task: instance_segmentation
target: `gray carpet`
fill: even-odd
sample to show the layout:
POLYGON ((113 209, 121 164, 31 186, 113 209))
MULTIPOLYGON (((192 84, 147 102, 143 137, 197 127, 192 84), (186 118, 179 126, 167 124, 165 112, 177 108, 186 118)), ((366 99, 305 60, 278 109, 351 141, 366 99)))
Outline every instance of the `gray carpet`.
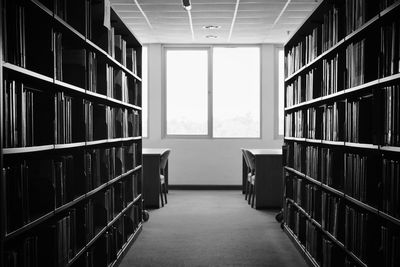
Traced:
POLYGON ((287 266, 300 267, 307 266, 305 262, 294 246, 275 220, 276 211, 260 211, 250 208, 240 191, 197 191, 175 190, 168 193, 168 204, 163 208, 151 211, 149 221, 145 223, 142 232, 122 261, 119 267, 148 266, 233 266, 254 266, 283 267, 287 266))

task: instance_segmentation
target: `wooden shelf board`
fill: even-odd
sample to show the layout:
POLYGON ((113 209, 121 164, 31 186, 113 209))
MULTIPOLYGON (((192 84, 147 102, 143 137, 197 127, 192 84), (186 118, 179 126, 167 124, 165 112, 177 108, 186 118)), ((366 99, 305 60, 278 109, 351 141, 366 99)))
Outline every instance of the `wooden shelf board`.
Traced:
POLYGON ((285 231, 288 235, 291 240, 295 242, 296 246, 296 247, 303 256, 303 257, 309 265, 315 267, 319 267, 318 263, 316 262, 305 248, 300 242, 291 229, 285 224, 284 225, 284 229, 285 231))
POLYGON ((378 209, 375 208, 366 203, 363 202, 348 195, 345 195, 345 199, 357 205, 357 206, 369 211, 370 212, 375 214, 378 215, 378 209))
POLYGON ((4 69, 14 71, 24 75, 44 81, 49 83, 53 83, 54 81, 54 79, 45 75, 41 74, 35 72, 24 68, 13 64, 11 63, 5 62, 4 61, 3 66, 4 69))
POLYGON ((400 2, 398 1, 395 2, 385 9, 380 12, 380 16, 381 18, 388 14, 392 14, 390 13, 394 11, 394 10, 400 6, 400 2))
POLYGON ((321 186, 322 183, 319 181, 307 175, 304 175, 304 179, 305 179, 314 184, 317 185, 321 186))
POLYGON ((346 88, 344 91, 346 95, 351 93, 358 92, 363 90, 368 89, 373 86, 378 85, 380 83, 379 79, 377 79, 375 80, 361 84, 350 88, 346 88))
POLYGON ((381 146, 379 149, 382 151, 395 152, 399 152, 400 154, 400 147, 390 146, 381 146))
MULTIPOLYGON (((400 79, 400 73, 396 73, 398 74, 394 74, 386 77, 380 78, 379 79, 379 83, 381 84, 395 81, 399 79, 400 79)), ((399 4, 400 6, 400 2, 396 2, 399 4)))
POLYGON ((323 183, 321 183, 321 187, 328 191, 330 191, 330 192, 335 194, 340 197, 344 197, 345 195, 344 193, 339 190, 338 190, 327 185, 323 183))
POLYGON ((396 218, 382 211, 379 211, 378 213, 380 217, 381 217, 388 220, 392 223, 398 225, 396 226, 400 226, 400 219, 398 218, 396 218))
POLYGON ((48 16, 53 17, 53 12, 41 3, 39 1, 35 0, 31 0, 29 1, 42 11, 48 15, 48 16))
POLYGON ((86 42, 86 37, 77 30, 71 26, 65 21, 57 15, 55 13, 54 16, 54 20, 64 27, 64 28, 68 30, 72 33, 78 38, 82 41, 86 42))
POLYGON ((322 140, 321 144, 322 142, 322 144, 331 145, 340 146, 344 146, 345 142, 343 141, 334 141, 322 140))
POLYGON ((76 148, 85 146, 86 143, 84 142, 77 142, 77 143, 61 144, 55 144, 54 147, 57 151, 57 149, 61 149, 76 148))
POLYGON ((376 15, 366 22, 361 26, 357 29, 352 32, 346 36, 345 37, 345 41, 347 42, 351 41, 357 36, 365 31, 379 19, 379 14, 376 15))
POLYGON ((378 150, 379 148, 379 146, 377 145, 361 143, 345 142, 345 146, 347 147, 362 148, 374 150, 378 150))
POLYGON ((299 171, 298 171, 295 169, 294 168, 285 166, 284 168, 288 171, 289 171, 299 176, 304 177, 305 177, 305 175, 299 171))
POLYGON ((5 239, 5 240, 9 240, 19 235, 20 235, 34 227, 40 224, 50 218, 54 215, 54 210, 53 210, 28 223, 16 230, 12 232, 6 234, 5 239))
POLYGON ((12 148, 4 148, 2 151, 4 156, 5 155, 19 154, 28 153, 37 152, 53 150, 54 149, 54 145, 43 145, 41 146, 24 147, 12 148))
POLYGON ((322 140, 320 139, 307 139, 307 137, 305 141, 308 143, 321 144, 322 142, 322 140))
POLYGON ((84 94, 86 93, 86 90, 83 88, 67 83, 59 80, 55 80, 54 84, 70 90, 84 94))
POLYGON ((143 223, 139 223, 138 227, 135 231, 128 239, 121 249, 117 254, 117 259, 108 266, 111 267, 115 267, 119 266, 119 264, 123 257, 129 249, 134 242, 135 242, 142 230, 143 225, 141 224, 143 223))

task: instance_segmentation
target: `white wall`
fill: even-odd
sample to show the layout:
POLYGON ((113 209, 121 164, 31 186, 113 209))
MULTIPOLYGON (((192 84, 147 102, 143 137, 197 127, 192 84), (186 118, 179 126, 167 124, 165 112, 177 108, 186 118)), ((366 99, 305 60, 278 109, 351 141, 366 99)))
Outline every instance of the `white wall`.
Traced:
POLYGON ((152 44, 148 46, 149 82, 149 138, 143 139, 143 147, 152 148, 171 148, 171 152, 169 160, 169 183, 175 185, 241 185, 242 161, 240 148, 280 148, 282 145, 282 139, 275 139, 275 107, 276 92, 275 87, 275 73, 276 69, 275 56, 275 45, 261 45, 262 99, 262 139, 182 139, 162 138, 163 101, 162 96, 162 91, 164 87, 162 83, 162 45, 158 44, 152 44))

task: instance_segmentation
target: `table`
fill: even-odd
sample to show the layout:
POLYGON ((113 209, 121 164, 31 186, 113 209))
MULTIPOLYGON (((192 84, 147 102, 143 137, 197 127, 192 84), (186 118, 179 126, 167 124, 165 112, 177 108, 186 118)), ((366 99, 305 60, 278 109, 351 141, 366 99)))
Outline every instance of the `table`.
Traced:
MULTIPOLYGON (((143 160, 143 192, 144 202, 145 208, 159 208, 160 206, 160 162, 162 155, 166 152, 171 150, 167 148, 142 148, 143 160)), ((166 185, 168 186, 168 161, 164 173, 166 185)))
MULTIPOLYGON (((255 180, 255 207, 256 209, 281 207, 283 194, 282 171, 282 149, 246 149, 255 156, 256 173, 255 180)), ((242 157, 242 182, 243 194, 246 185, 247 177, 247 166, 243 156, 242 157)))

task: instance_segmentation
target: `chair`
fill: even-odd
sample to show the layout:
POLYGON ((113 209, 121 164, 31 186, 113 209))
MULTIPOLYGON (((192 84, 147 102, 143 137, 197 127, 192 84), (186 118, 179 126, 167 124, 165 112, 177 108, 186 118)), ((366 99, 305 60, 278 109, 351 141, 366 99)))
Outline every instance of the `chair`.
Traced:
POLYGON ((247 159, 246 163, 247 163, 250 170, 250 171, 246 185, 248 193, 248 201, 249 205, 251 201, 251 207, 254 207, 255 195, 255 185, 256 187, 255 180, 255 175, 256 171, 255 164, 255 156, 249 151, 245 149, 243 151, 245 157, 245 161, 247 157, 247 159))
POLYGON ((168 155, 169 157, 170 151, 168 150, 161 156, 160 163, 160 194, 161 202, 162 206, 164 206, 164 202, 163 195, 164 193, 165 203, 166 205, 167 203, 167 185, 165 179, 165 171, 168 160, 168 155))
POLYGON ((243 158, 244 158, 247 168, 247 177, 245 185, 245 199, 246 201, 249 193, 249 189, 251 180, 252 173, 250 169, 250 165, 248 161, 247 155, 245 153, 245 149, 241 149, 243 158))

